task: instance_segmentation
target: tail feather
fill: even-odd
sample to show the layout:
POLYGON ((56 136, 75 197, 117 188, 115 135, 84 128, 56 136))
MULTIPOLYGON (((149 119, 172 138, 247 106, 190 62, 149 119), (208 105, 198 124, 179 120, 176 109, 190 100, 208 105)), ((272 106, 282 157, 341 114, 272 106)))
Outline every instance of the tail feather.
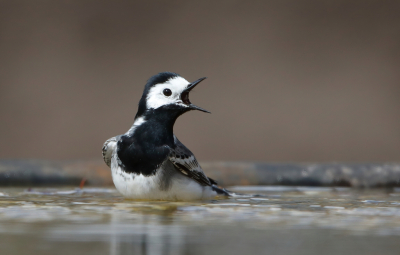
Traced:
POLYGON ((213 184, 212 187, 211 185, 213 191, 217 192, 218 195, 229 196, 235 196, 235 193, 234 193, 223 188, 213 184))
POLYGON ((254 194, 242 194, 233 192, 226 189, 218 186, 216 185, 212 185, 212 190, 214 190, 218 195, 230 197, 235 198, 244 198, 261 197, 265 197, 264 195, 254 194))

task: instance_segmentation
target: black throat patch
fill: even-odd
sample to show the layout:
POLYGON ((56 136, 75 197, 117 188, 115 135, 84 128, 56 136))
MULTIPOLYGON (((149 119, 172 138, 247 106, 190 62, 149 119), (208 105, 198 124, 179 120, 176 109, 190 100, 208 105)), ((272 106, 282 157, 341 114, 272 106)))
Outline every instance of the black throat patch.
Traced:
POLYGON ((136 128, 132 134, 122 136, 118 142, 117 147, 117 154, 120 161, 119 163, 122 170, 128 173, 134 173, 146 176, 154 175, 158 169, 169 156, 170 152, 170 148, 175 148, 173 129, 174 124, 177 118, 187 110, 171 105, 167 105, 156 109, 152 109, 144 113, 145 122, 136 128))

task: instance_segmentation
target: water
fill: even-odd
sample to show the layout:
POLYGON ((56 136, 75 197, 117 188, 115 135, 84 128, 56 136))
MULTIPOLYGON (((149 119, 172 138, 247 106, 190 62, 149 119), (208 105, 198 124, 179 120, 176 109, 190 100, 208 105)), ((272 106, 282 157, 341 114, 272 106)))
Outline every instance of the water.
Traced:
POLYGON ((356 190, 348 188, 328 188, 265 186, 252 187, 241 186, 230 188, 245 195, 236 198, 195 202, 157 202, 135 201, 124 199, 113 189, 80 189, 70 188, 44 189, 0 188, 0 254, 125 254, 286 254, 399 254, 400 246, 400 190, 356 190), (262 194, 255 197, 247 194, 262 194))

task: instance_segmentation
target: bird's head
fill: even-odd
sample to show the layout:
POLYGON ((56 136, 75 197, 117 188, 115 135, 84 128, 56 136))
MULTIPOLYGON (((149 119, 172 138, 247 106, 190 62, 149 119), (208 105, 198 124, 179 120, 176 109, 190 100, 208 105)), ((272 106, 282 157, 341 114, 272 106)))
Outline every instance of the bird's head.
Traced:
POLYGON ((175 112, 179 115, 191 110, 197 110, 209 113, 210 112, 191 103, 189 99, 189 94, 191 90, 207 77, 201 78, 191 83, 176 73, 164 72, 151 77, 146 84, 142 97, 139 103, 139 109, 137 115, 138 117, 149 111, 156 110, 163 110, 175 112))

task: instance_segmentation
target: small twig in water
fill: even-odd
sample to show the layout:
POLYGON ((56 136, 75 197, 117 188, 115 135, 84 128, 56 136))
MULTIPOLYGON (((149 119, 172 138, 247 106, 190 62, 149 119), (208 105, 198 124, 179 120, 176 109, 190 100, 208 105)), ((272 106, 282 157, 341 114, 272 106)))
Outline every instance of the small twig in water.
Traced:
POLYGON ((79 187, 81 190, 84 186, 86 181, 86 178, 82 178, 81 182, 80 183, 79 187))

